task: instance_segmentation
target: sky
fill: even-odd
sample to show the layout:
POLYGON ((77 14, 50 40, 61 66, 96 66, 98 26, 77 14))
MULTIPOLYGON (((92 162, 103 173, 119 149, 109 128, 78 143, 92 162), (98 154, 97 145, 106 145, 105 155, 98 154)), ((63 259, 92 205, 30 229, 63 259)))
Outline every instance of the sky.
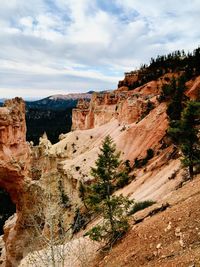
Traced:
POLYGON ((139 68, 142 63, 148 63, 150 58, 179 49, 191 51, 200 45, 200 0, 194 0, 91 0, 0 0, 0 98, 8 98, 18 96, 28 99, 36 99, 55 94, 63 94, 93 90, 102 90, 115 89, 119 80, 123 78, 125 72, 139 68))

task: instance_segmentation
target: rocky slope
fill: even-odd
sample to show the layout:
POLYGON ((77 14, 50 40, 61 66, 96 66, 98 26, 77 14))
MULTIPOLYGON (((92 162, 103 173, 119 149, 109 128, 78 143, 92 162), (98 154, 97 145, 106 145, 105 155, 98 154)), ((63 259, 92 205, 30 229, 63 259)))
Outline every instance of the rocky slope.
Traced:
MULTIPOLYGON (((110 134, 116 144, 117 149, 121 151, 121 159, 130 161, 132 166, 135 159, 144 157, 149 148, 153 149, 155 155, 144 168, 138 169, 131 174, 133 179, 129 185, 117 192, 138 200, 151 199, 159 202, 168 199, 183 179, 183 173, 178 156, 177 151, 165 136, 168 123, 166 112, 166 104, 158 101, 161 86, 171 74, 166 74, 161 78, 139 87, 132 91, 128 91, 126 87, 120 87, 115 92, 100 94, 94 94, 90 103, 80 100, 77 107, 73 112, 73 131, 60 136, 60 141, 56 144, 52 145, 45 135, 40 141, 39 146, 33 147, 24 140, 26 131, 24 102, 19 98, 6 102, 4 107, 0 109, 0 120, 1 132, 0 141, 1 145, 0 158, 0 186, 7 190, 16 205, 16 214, 6 222, 4 229, 4 236, 5 248, 2 253, 2 266, 18 266, 20 261, 24 257, 38 245, 34 239, 34 233, 30 226, 30 216, 38 216, 38 205, 42 210, 42 226, 44 232, 48 230, 47 223, 48 212, 46 204, 48 200, 46 192, 50 189, 60 217, 66 230, 73 221, 77 208, 81 209, 83 205, 80 199, 78 190, 80 181, 86 182, 91 180, 90 167, 94 165, 97 158, 99 149, 105 136, 110 134), (67 196, 70 205, 63 206, 61 202, 63 195, 67 196)), ((199 92, 198 78, 188 83, 188 95, 199 92)), ((108 264, 103 261, 100 265, 108 264)), ((107 262, 113 262, 110 258, 107 262)))
POLYGON ((156 101, 156 97, 158 94, 158 90, 153 86, 155 84, 149 83, 145 89, 148 89, 142 91, 142 95, 139 91, 126 91, 126 88, 123 88, 123 91, 119 89, 111 93, 98 94, 94 94, 90 102, 90 103, 80 100, 77 106, 73 111, 72 128, 74 130, 79 129, 81 130, 93 128, 104 124, 114 119, 118 120, 119 124, 128 124, 136 122, 143 116, 145 111, 148 109, 148 105, 153 106, 156 101))
POLYGON ((102 258, 100 257, 95 260, 93 266, 97 267, 113 267, 117 266, 122 267, 146 266, 171 267, 176 267, 180 266, 184 267, 193 266, 200 266, 200 233, 199 229, 200 221, 200 211, 199 207, 200 195, 200 177, 198 174, 194 180, 187 183, 181 188, 173 191, 164 201, 138 213, 130 219, 132 227, 125 237, 114 247, 112 251, 102 258), (159 208, 166 206, 166 202, 168 204, 166 209, 162 209, 158 212, 159 208), (136 224, 136 221, 141 222, 136 224))

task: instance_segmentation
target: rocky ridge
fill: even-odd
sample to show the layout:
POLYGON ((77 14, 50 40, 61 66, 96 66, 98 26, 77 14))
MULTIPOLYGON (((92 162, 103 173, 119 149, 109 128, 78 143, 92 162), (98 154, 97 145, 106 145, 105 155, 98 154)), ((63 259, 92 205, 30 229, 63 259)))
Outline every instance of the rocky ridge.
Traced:
POLYGON ((117 119, 120 124, 128 124, 133 123, 140 119, 143 114, 144 110, 148 109, 148 104, 152 105, 156 104, 156 97, 159 93, 157 86, 155 89, 156 84, 153 82, 147 85, 144 90, 140 94, 140 90, 128 91, 126 87, 120 88, 114 92, 98 94, 98 93, 93 94, 91 101, 87 102, 83 100, 79 100, 76 109, 73 109, 72 118, 72 129, 75 130, 79 129, 80 130, 91 129, 109 122, 113 119, 117 119))
POLYGON ((77 196, 79 192, 74 188, 73 181, 62 178, 62 171, 59 171, 59 159, 57 156, 49 155, 49 150, 52 146, 46 136, 40 139, 40 145, 35 147, 26 142, 25 104, 21 98, 16 98, 5 102, 4 107, 0 108, 0 131, 1 129, 0 142, 1 147, 0 156, 0 186, 8 192, 12 200, 16 206, 16 213, 5 222, 3 240, 1 243, 1 266, 12 267, 18 266, 22 258, 24 258, 28 252, 32 251, 37 246, 37 242, 34 238, 34 232, 32 224, 32 218, 39 216, 45 232, 49 228, 46 224, 46 219, 48 215, 46 208, 47 195, 46 194, 47 189, 51 190, 56 201, 56 205, 62 215, 67 229, 74 218, 76 202, 80 201, 77 196), (61 205, 60 201, 61 195, 60 186, 63 188, 62 193, 68 194, 70 201, 70 207, 73 206, 74 208, 69 209, 61 205), (42 214, 37 214, 39 209, 42 214))
POLYGON ((7 225, 4 230, 4 237, 6 253, 5 258, 6 258, 7 266, 12 266, 9 262, 13 260, 16 264, 16 257, 20 258, 19 254, 19 250, 21 250, 21 246, 20 242, 21 238, 20 231, 20 226, 16 224, 22 215, 23 203, 23 194, 24 190, 25 178, 29 176, 30 153, 30 149, 26 142, 25 137, 26 130, 25 119, 25 105, 22 99, 18 98, 12 100, 7 100, 4 105, 4 107, 0 108, 0 144, 1 148, 0 155, 0 186, 6 190, 10 194, 12 201, 16 204, 16 208, 18 216, 13 217, 7 225))
MULTIPOLYGON (((53 190, 55 199, 60 199, 59 183, 61 183, 64 192, 69 198, 71 207, 61 207, 62 218, 66 229, 73 220, 76 208, 82 206, 78 191, 80 181, 87 181, 91 179, 89 172, 90 167, 94 165, 102 141, 106 135, 110 134, 116 144, 118 150, 122 151, 121 156, 123 160, 130 160, 132 165, 136 157, 140 158, 145 156, 147 149, 153 149, 155 157, 148 162, 147 166, 134 172, 135 179, 127 186, 116 193, 122 193, 138 200, 150 199, 160 201, 169 196, 181 181, 183 175, 176 151, 165 136, 168 123, 166 112, 166 104, 157 101, 164 78, 148 83, 129 92, 126 87, 122 87, 113 92, 102 94, 94 94, 90 102, 79 101, 77 108, 73 112, 73 131, 60 136, 60 142, 54 145, 50 143, 46 136, 40 139, 40 144, 36 147, 26 143, 25 138, 26 131, 24 102, 19 98, 6 102, 4 107, 0 109, 0 126, 1 132, 0 141, 1 145, 0 158, 0 186, 8 191, 12 199, 16 204, 16 214, 6 222, 4 229, 4 237, 5 247, 2 252, 2 265, 7 267, 18 266, 20 262, 34 246, 33 242, 33 233, 29 226, 29 215, 37 214, 37 206, 41 204, 44 215, 44 230, 46 229, 45 190, 49 187, 53 190)), ((188 83, 188 95, 195 92, 199 92, 198 78, 193 82, 188 83)))

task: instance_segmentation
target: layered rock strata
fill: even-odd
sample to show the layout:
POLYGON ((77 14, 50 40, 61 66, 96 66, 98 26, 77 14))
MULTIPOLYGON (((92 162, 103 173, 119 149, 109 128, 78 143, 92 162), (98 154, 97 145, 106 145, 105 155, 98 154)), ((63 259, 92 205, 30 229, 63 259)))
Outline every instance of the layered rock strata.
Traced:
POLYGON ((5 189, 10 195, 12 200, 16 205, 17 215, 14 216, 7 225, 4 230, 4 237, 6 253, 6 259, 5 266, 12 266, 17 265, 17 261, 19 261, 22 256, 20 251, 23 242, 20 243, 21 238, 20 231, 21 233, 19 223, 17 227, 17 222, 19 222, 22 215, 21 210, 22 209, 23 195, 25 188, 24 184, 25 182, 25 177, 27 177, 29 172, 30 156, 30 150, 26 142, 26 135, 25 112, 25 104, 23 100, 19 98, 15 98, 14 100, 10 100, 6 101, 4 105, 0 110, 0 187, 5 189))
POLYGON ((36 147, 32 147, 26 140, 25 105, 24 101, 20 98, 16 98, 5 102, 4 106, 0 110, 0 187, 6 190, 9 194, 12 200, 16 205, 16 213, 6 221, 4 228, 4 247, 1 254, 0 265, 8 267, 14 267, 18 266, 21 260, 29 252, 37 248, 37 242, 34 237, 34 228, 32 224, 33 218, 39 218, 44 233, 48 228, 46 221, 48 215, 47 202, 50 191, 52 198, 55 202, 55 208, 60 212, 56 216, 62 219, 65 228, 67 229, 72 222, 74 217, 77 202, 80 202, 78 195, 78 191, 72 180, 63 175, 62 171, 59 167, 60 158, 55 155, 48 155, 52 146, 46 136, 40 139, 40 145, 36 147), (69 200, 68 206, 63 204, 61 200, 64 194, 69 200))
MULTIPOLYGON (((158 98, 164 78, 162 78, 130 91, 124 85, 113 92, 101 94, 94 94, 90 103, 80 100, 77 107, 73 112, 73 131, 60 136, 60 142, 54 145, 50 143, 46 136, 41 137, 39 146, 33 147, 26 142, 25 105, 22 99, 18 98, 6 102, 4 107, 0 108, 0 187, 7 190, 16 206, 16 214, 7 221, 4 228, 4 238, 5 248, 2 254, 2 266, 11 267, 19 266, 19 261, 38 245, 34 242, 34 234, 30 226, 30 218, 37 215, 38 207, 41 207, 43 214, 43 230, 46 231, 47 227, 46 219, 48 215, 46 192, 50 189, 61 216, 66 231, 73 220, 77 208, 83 207, 79 196, 79 182, 86 182, 91 180, 90 169, 95 163, 103 139, 109 134, 114 140, 123 160, 129 160, 132 167, 135 159, 145 157, 147 151, 150 147, 154 152, 154 158, 150 160, 145 168, 133 172, 136 177, 126 188, 122 189, 122 193, 138 200, 150 199, 159 200, 170 193, 177 185, 183 177, 180 171, 180 161, 175 158, 173 148, 165 136, 168 123, 166 112, 166 103, 159 103, 158 98), (68 199, 68 205, 63 205, 60 200, 66 195, 68 199), (179 179, 171 179, 175 175, 179 179)), ((199 93, 199 79, 188 83, 188 95, 197 97, 199 93)))
POLYGON ((90 103, 85 102, 81 100, 73 111, 72 118, 72 130, 78 130, 76 129, 82 130, 94 128, 102 125, 116 119, 119 121, 119 124, 128 124, 136 122, 143 114, 148 107, 151 100, 153 106, 156 101, 156 97, 158 94, 158 90, 154 90, 154 84, 149 84, 146 90, 142 90, 142 94, 139 90, 137 91, 126 91, 126 88, 123 88, 123 91, 119 89, 113 92, 107 93, 95 93, 92 97, 90 103))

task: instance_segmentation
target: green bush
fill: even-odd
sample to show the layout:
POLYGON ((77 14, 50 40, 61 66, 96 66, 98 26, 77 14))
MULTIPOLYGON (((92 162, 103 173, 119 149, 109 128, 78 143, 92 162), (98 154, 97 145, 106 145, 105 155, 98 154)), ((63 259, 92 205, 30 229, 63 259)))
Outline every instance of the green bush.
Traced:
POLYGON ((130 160, 125 160, 124 163, 124 165, 126 169, 127 173, 130 173, 132 169, 131 165, 130 164, 130 160))
POLYGON ((119 179, 116 184, 116 188, 119 189, 124 187, 125 186, 129 184, 130 180, 128 174, 124 173, 123 173, 119 179))
POLYGON ((135 202, 135 203, 129 213, 129 215, 131 215, 135 213, 140 210, 142 210, 156 203, 157 202, 155 202, 151 200, 148 200, 140 202, 135 202))
POLYGON ((78 232, 82 229, 85 229, 86 225, 90 219, 90 218, 89 214, 85 213, 81 213, 79 209, 77 209, 75 213, 74 219, 72 225, 71 223, 71 227, 73 234, 74 234, 78 232))
POLYGON ((141 159, 135 158, 134 165, 135 168, 140 168, 146 165, 150 159, 152 159, 154 155, 154 153, 153 149, 149 148, 146 153, 146 157, 141 159))
POLYGON ((61 203, 64 208, 68 208, 71 207, 70 199, 69 198, 67 194, 65 193, 61 178, 58 180, 58 189, 60 193, 60 199, 61 203))
POLYGON ((153 149, 149 148, 147 151, 147 154, 146 159, 149 160, 152 158, 153 158, 154 154, 154 153, 153 149))

